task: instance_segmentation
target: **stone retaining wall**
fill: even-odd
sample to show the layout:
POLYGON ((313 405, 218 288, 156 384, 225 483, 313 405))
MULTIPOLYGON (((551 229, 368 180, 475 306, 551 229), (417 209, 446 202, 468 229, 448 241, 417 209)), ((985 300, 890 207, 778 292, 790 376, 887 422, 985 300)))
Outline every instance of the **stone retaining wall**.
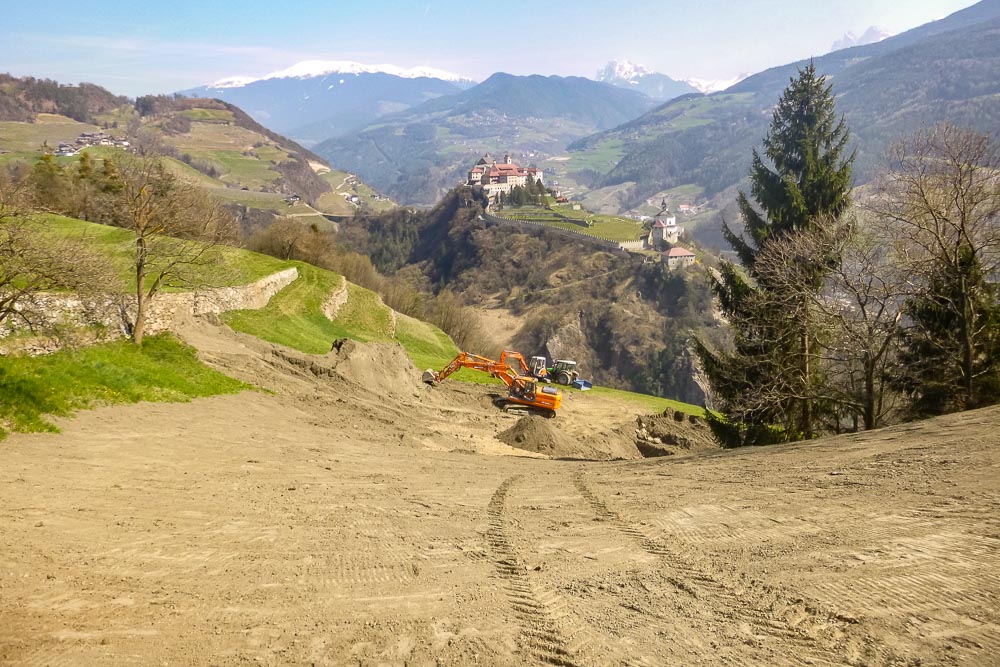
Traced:
MULTIPOLYGON (((258 309, 264 307, 275 294, 298 277, 298 270, 293 267, 265 277, 248 285, 217 288, 205 288, 183 293, 160 293, 147 303, 146 334, 153 334, 169 329, 176 319, 188 315, 200 315, 246 309, 258 309)), ((136 298, 132 295, 88 299, 72 294, 40 294, 34 298, 30 309, 39 313, 46 329, 83 327, 96 325, 105 329, 102 339, 128 336, 128 323, 134 321, 136 298)), ((62 345, 57 339, 50 342, 32 341, 20 347, 34 353, 53 351, 62 345)), ((13 322, 0 330, 0 339, 24 330, 23 325, 13 322)), ((0 348, 19 348, 15 342, 0 348)))
POLYGON ((342 276, 340 284, 323 304, 322 309, 325 316, 331 321, 335 320, 341 307, 347 303, 349 297, 346 278, 342 276))

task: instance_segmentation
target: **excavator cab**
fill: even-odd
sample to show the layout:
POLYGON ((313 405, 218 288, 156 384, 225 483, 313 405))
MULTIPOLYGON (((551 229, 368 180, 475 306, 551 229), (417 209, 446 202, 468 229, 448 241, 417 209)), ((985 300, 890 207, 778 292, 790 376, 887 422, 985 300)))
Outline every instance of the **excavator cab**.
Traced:
POLYGON ((547 359, 543 356, 534 356, 530 358, 529 365, 529 371, 534 378, 543 379, 547 378, 547 359))
POLYGON ((518 398, 531 402, 535 401, 536 393, 536 379, 525 376, 516 378, 511 387, 511 397, 518 398))

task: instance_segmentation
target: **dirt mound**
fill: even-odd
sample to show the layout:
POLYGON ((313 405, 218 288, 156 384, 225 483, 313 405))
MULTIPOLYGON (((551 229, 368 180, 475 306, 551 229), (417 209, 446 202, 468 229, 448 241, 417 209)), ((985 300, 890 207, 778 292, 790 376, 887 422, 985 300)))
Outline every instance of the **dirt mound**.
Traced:
POLYGON ((718 449, 719 445, 714 439, 708 426, 703 419, 682 413, 669 410, 662 415, 642 416, 637 417, 634 433, 636 445, 645 457, 667 456, 688 452, 718 449))
POLYGON ((611 431, 596 431, 583 437, 576 437, 563 431, 558 419, 547 419, 537 416, 524 416, 515 425, 499 434, 498 439, 513 447, 550 456, 554 458, 571 458, 595 460, 631 459, 640 457, 635 446, 625 438, 611 431))
POLYGON ((336 374, 347 380, 379 394, 386 394, 401 398, 412 398, 419 395, 424 386, 420 380, 420 371, 415 367, 402 346, 397 344, 379 343, 360 343, 353 341, 345 341, 338 350, 333 350, 323 358, 323 362, 332 362, 332 367, 336 374))

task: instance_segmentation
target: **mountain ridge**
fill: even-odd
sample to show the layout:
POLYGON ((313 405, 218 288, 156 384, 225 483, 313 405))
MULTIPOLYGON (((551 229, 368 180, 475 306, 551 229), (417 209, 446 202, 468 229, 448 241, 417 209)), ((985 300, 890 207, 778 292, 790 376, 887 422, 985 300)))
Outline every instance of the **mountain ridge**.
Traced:
POLYGON ((643 94, 584 78, 534 75, 519 76, 498 72, 474 87, 449 96, 443 96, 383 118, 350 135, 332 138, 316 146, 316 151, 337 166, 357 174, 398 201, 431 205, 459 181, 464 181, 468 167, 485 152, 510 153, 526 163, 540 159, 542 155, 558 152, 569 142, 604 127, 611 128, 647 110, 656 103, 643 94))
POLYGON ((241 87, 257 82, 285 78, 310 78, 334 74, 371 74, 378 73, 387 74, 401 78, 432 78, 455 83, 465 82, 476 83, 466 77, 444 70, 427 66, 419 66, 405 68, 389 64, 364 64, 356 61, 342 60, 307 60, 260 77, 233 76, 225 78, 204 86, 210 88, 230 88, 241 87))
MULTIPOLYGON (((888 141, 902 134, 945 120, 988 131, 1000 125, 1000 84, 995 73, 1000 70, 1000 0, 987 0, 940 20, 873 44, 852 48, 812 59, 819 73, 827 76, 836 97, 838 112, 843 113, 854 137, 852 147, 859 149, 855 173, 861 183, 871 175, 888 141)), ((774 104, 793 74, 809 60, 773 68, 752 76, 722 92, 701 97, 687 96, 661 105, 624 125, 572 143, 565 168, 595 163, 588 155, 599 155, 614 165, 590 179, 600 188, 620 188, 620 210, 627 210, 659 192, 683 185, 698 185, 708 199, 740 183, 747 173, 753 150, 765 135, 774 104)))

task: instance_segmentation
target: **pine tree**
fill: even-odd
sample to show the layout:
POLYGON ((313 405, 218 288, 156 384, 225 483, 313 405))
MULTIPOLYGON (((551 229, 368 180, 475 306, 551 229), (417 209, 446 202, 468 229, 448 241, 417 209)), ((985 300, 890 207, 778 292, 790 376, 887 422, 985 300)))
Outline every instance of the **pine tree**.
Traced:
POLYGON ((986 279, 979 265, 979 258, 968 247, 960 249, 955 271, 941 264, 925 290, 908 301, 905 308, 912 322, 904 331, 900 386, 914 398, 910 410, 912 416, 920 418, 992 405, 1000 398, 1000 291, 986 279))
MULTIPOLYGON (((844 157, 849 134, 843 119, 836 116, 831 88, 810 63, 789 83, 774 112, 771 127, 763 142, 763 156, 754 149, 750 178, 750 198, 741 191, 737 202, 744 222, 744 234, 737 234, 726 224, 723 232, 744 268, 725 263, 714 286, 722 308, 733 327, 734 347, 729 352, 715 352, 699 341, 695 344, 724 420, 715 420, 716 433, 727 445, 754 444, 813 436, 817 417, 811 391, 817 380, 814 345, 815 328, 810 326, 807 309, 800 303, 790 303, 778 285, 772 285, 755 271, 755 260, 771 240, 810 230, 838 217, 848 205, 853 155, 844 157)), ((825 268, 837 258, 801 258, 796 271, 808 270, 818 291, 825 268)))

